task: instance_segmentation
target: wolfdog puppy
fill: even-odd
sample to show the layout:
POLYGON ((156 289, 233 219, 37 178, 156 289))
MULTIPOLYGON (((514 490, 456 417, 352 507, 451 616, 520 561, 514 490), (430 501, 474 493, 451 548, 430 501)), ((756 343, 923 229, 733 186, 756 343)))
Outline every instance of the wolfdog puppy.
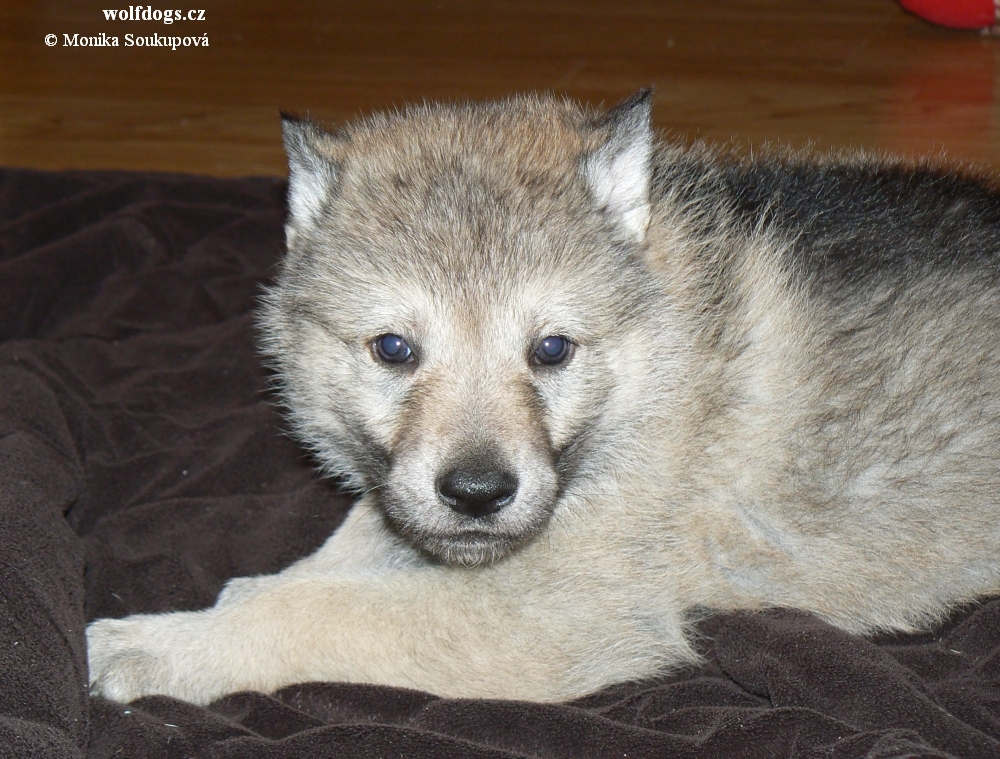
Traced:
POLYGON ((96 621, 87 629, 92 692, 119 700, 164 693, 201 704, 242 688, 269 691, 309 679, 369 682, 423 689, 447 696, 562 700, 697 660, 687 632, 696 612, 781 606, 802 609, 853 633, 927 628, 962 603, 1000 590, 1000 194, 971 174, 859 155, 815 157, 786 154, 751 160, 657 141, 650 125, 650 94, 644 91, 604 114, 555 98, 518 97, 495 103, 421 106, 364 120, 332 133, 292 117, 283 122, 290 169, 286 257, 260 314, 264 347, 275 367, 294 431, 324 469, 362 494, 343 525, 318 552, 274 576, 232 580, 209 610, 96 621))

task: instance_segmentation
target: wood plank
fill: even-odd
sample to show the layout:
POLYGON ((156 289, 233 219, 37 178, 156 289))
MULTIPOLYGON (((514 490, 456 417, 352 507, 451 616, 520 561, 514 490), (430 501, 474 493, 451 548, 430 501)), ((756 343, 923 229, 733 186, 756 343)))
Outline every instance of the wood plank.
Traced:
POLYGON ((259 0, 191 3, 206 8, 205 22, 110 22, 93 2, 6 0, 0 11, 0 163, 43 168, 106 168, 186 171, 224 175, 284 173, 277 114, 283 108, 335 122, 369 111, 424 99, 496 97, 518 91, 544 89, 607 105, 646 85, 656 86, 656 124, 682 140, 733 141, 744 149, 775 141, 797 146, 857 147, 915 154, 945 150, 950 157, 1000 166, 996 96, 997 38, 936 28, 902 11, 892 0, 717 0, 485 2, 380 0, 364 2, 306 0, 285 6, 259 0), (125 47, 125 35, 208 36, 209 47, 125 47), (103 35, 118 36, 120 47, 66 47, 63 34, 103 35), (59 45, 46 47, 46 34, 57 34, 59 45))

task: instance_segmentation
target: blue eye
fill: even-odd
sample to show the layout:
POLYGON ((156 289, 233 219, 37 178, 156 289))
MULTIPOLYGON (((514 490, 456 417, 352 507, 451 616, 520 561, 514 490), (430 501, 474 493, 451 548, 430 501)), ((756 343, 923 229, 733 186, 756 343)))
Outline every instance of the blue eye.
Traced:
POLYGON ((397 335, 391 334, 386 334, 377 338, 374 343, 374 349, 378 358, 388 363, 401 364, 406 363, 414 359, 411 349, 403 338, 397 335))
POLYGON ((536 363, 544 365, 554 365, 564 362, 569 356, 572 344, 569 340, 560 336, 549 336, 542 340, 536 349, 533 358, 536 363))

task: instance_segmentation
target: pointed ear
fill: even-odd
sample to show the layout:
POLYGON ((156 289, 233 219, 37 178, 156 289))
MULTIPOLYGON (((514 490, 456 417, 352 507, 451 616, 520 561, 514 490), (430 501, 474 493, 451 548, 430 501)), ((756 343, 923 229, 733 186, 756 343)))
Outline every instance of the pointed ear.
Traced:
POLYGON ((282 113, 282 123, 283 141, 289 164, 288 201, 291 220, 303 227, 314 226, 338 181, 338 169, 334 159, 334 149, 342 140, 309 120, 282 113))
POLYGON ((650 192, 652 169, 653 134, 651 124, 652 89, 644 89, 605 114, 593 127, 605 140, 584 158, 583 173, 595 202, 613 221, 625 237, 640 244, 644 240, 650 217, 650 192))

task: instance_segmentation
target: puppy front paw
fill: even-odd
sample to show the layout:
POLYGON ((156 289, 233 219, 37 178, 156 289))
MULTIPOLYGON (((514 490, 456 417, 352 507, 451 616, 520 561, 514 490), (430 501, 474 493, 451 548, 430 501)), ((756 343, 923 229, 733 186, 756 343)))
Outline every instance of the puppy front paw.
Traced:
POLYGON ((127 702, 146 695, 166 695, 197 703, 206 703, 225 691, 225 685, 213 670, 211 656, 205 656, 210 647, 206 627, 206 612, 182 612, 162 615, 137 615, 123 619, 104 619, 93 622, 87 628, 88 662, 91 694, 122 702, 127 702))

